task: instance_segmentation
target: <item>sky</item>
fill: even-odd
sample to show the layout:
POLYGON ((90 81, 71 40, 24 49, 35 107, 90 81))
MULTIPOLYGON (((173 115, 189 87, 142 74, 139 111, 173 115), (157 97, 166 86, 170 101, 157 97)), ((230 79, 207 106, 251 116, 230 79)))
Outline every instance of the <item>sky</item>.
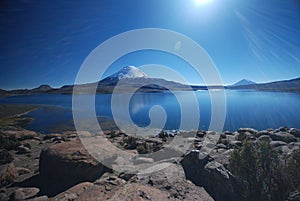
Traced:
MULTIPOLYGON (((74 83, 77 74, 86 57, 100 44, 114 36, 133 29, 150 28, 158 28, 172 30, 185 35, 196 42, 204 49, 214 62, 224 83, 231 84, 245 78, 257 82, 265 82, 300 77, 300 0, 174 0, 91 0, 87 2, 70 0, 54 0, 50 1, 30 0, 0 0, 0 89, 34 88, 42 84, 48 84, 55 88, 74 83)), ((190 84, 203 84, 202 80, 194 73, 189 64, 174 56, 162 52, 152 51, 141 51, 131 53, 115 61, 109 68, 106 75, 114 72, 127 65, 140 66, 150 64, 158 64, 168 66, 187 78, 190 84)), ((149 70, 149 76, 171 79, 167 73, 149 70)))

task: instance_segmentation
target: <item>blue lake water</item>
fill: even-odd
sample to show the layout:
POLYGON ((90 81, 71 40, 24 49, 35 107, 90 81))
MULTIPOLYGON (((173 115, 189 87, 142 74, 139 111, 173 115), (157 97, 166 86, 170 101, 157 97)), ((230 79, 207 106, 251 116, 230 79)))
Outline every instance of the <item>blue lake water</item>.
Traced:
MULTIPOLYGON (((234 131, 241 127, 251 127, 259 130, 284 126, 300 128, 300 94, 294 93, 232 90, 226 90, 226 118, 223 130, 234 131)), ((127 108, 121 104, 114 105, 116 111, 128 111, 133 122, 140 127, 144 127, 150 124, 149 112, 152 107, 158 105, 164 108, 166 116, 165 129, 176 129, 180 127, 181 119, 182 114, 180 108, 183 104, 188 111, 188 118, 192 119, 197 111, 196 107, 190 101, 189 97, 190 93, 194 93, 199 109, 200 121, 198 129, 208 130, 211 117, 211 101, 208 91, 195 91, 197 92, 176 92, 176 96, 170 92, 158 93, 137 93, 131 97, 129 105, 127 108)), ((50 132, 53 127, 64 127, 69 130, 68 125, 72 125, 73 120, 72 109, 72 95, 50 94, 45 94, 41 95, 24 95, 2 98, 0 99, 0 103, 13 103, 41 105, 40 109, 31 112, 27 115, 35 119, 27 128, 45 133, 50 132)), ((111 94, 97 94, 95 98, 95 109, 97 116, 106 117, 109 119, 113 119, 111 107, 111 94)), ((122 102, 124 94, 117 94, 116 99, 122 102)), ((159 122, 162 117, 159 112, 154 118, 159 122)), ((92 95, 79 95, 87 98, 92 95)), ((118 118, 122 119, 122 113, 118 118)), ((84 110, 84 105, 80 109, 84 110)))

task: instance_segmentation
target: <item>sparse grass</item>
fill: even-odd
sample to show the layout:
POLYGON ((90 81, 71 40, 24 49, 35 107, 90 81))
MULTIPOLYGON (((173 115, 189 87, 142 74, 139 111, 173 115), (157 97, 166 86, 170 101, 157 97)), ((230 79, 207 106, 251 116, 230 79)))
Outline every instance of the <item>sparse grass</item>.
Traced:
POLYGON ((31 119, 29 118, 20 117, 21 115, 34 110, 38 108, 37 106, 31 105, 11 104, 0 104, 0 128, 5 128, 11 126, 21 126, 21 127, 27 124, 31 119))
POLYGON ((30 105, 12 104, 0 104, 0 119, 5 118, 9 118, 17 116, 28 112, 34 110, 38 108, 37 106, 30 105))
POLYGON ((262 200, 267 201, 277 201, 286 200, 289 194, 293 191, 299 189, 300 185, 300 150, 295 150, 288 158, 284 158, 281 156, 279 151, 272 147, 268 141, 266 141, 255 143, 245 140, 243 147, 234 151, 230 159, 230 163, 229 168, 236 178, 241 187, 241 192, 245 200, 254 201, 262 200))

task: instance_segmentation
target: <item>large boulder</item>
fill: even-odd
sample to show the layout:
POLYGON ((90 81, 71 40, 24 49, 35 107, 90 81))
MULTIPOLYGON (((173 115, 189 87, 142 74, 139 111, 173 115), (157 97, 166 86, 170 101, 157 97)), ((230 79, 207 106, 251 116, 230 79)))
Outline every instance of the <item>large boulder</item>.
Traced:
POLYGON ((197 186, 190 181, 185 178, 185 174, 183 168, 178 164, 166 163, 162 163, 157 166, 165 166, 165 168, 158 167, 159 171, 155 171, 151 173, 147 174, 141 174, 137 175, 130 180, 131 182, 138 183, 146 185, 150 185, 150 186, 160 190, 166 194, 168 194, 168 199, 173 200, 171 199, 178 200, 190 200, 209 201, 213 201, 213 199, 206 191, 203 187, 197 186))
POLYGON ((288 143, 293 142, 297 142, 297 140, 295 136, 289 133, 285 132, 278 132, 276 133, 270 135, 270 136, 272 140, 277 141, 282 141, 288 143))
POLYGON ((213 198, 217 201, 228 201, 226 200, 237 201, 241 199, 235 190, 237 187, 236 182, 234 178, 230 172, 220 163, 212 159, 208 156, 202 156, 200 152, 192 151, 185 156, 181 162, 185 172, 186 178, 190 180, 194 183, 199 186, 203 186, 213 198))
POLYGON ((39 167, 41 176, 44 180, 48 180, 55 181, 57 184, 68 183, 65 185, 70 186, 81 182, 88 181, 93 181, 99 178, 107 169, 93 158, 89 154, 78 139, 63 143, 55 144, 41 151, 39 167))
POLYGON ((293 135, 298 138, 300 138, 300 129, 292 128, 289 130, 289 133, 293 135))

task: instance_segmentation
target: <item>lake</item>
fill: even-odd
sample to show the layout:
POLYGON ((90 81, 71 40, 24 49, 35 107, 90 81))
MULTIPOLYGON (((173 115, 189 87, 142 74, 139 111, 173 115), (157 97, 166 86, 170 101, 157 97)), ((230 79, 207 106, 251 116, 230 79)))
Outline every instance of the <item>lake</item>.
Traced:
MULTIPOLYGON (((243 127, 251 127, 260 130, 271 128, 277 128, 283 126, 300 128, 299 113, 300 115, 300 94, 295 93, 231 90, 226 90, 226 117, 223 130, 233 131, 243 127)), ((128 108, 121 104, 125 95, 121 94, 114 95, 114 100, 120 101, 120 104, 114 104, 114 110, 118 112, 121 111, 118 115, 117 119, 121 121, 127 121, 125 113, 129 111, 130 116, 133 122, 140 127, 148 126, 151 123, 149 115, 150 109, 159 106, 159 111, 154 113, 151 126, 156 126, 155 122, 159 124, 164 123, 162 115, 166 115, 164 129, 176 129, 180 128, 181 118, 182 117, 180 107, 184 107, 188 112, 184 119, 192 118, 196 115, 200 115, 200 119, 198 129, 208 130, 211 117, 211 103, 208 91, 182 92, 179 91, 174 94, 170 92, 154 93, 136 93, 131 97, 128 108), (195 95, 199 112, 194 104, 190 103, 190 97, 191 93, 195 95), (163 114, 161 108, 165 108, 163 114)), ((15 103, 41 105, 39 109, 31 112, 26 115, 35 118, 27 128, 44 133, 71 129, 73 126, 72 103, 72 95, 50 94, 41 94, 39 95, 23 95, 0 98, 0 103, 15 103)), ((95 100, 95 109, 97 116, 102 117, 108 121, 113 119, 111 104, 112 94, 97 94, 95 100)), ((87 98, 91 97, 91 95, 78 95, 87 98)), ((84 105, 80 110, 84 115, 84 105)))

